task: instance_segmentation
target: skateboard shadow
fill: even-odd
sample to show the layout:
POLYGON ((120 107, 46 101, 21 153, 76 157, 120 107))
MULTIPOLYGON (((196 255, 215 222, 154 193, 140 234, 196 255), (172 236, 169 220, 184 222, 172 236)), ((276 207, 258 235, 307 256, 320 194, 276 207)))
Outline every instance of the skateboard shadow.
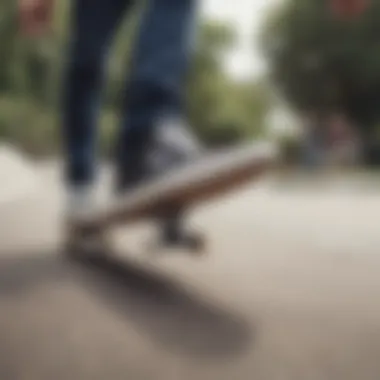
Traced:
POLYGON ((22 294, 33 288, 46 285, 75 278, 74 273, 68 265, 68 263, 61 260, 51 253, 24 253, 12 252, 9 254, 2 254, 3 257, 0 260, 0 297, 3 298, 7 297, 12 298, 22 294))
POLYGON ((14 297, 27 291, 36 286, 45 286, 52 282, 73 281, 86 290, 95 300, 120 316, 134 328, 164 350, 190 358, 206 361, 228 359, 241 355, 252 341, 253 332, 249 324, 242 318, 187 288, 182 284, 163 274, 151 271, 128 262, 114 258, 110 259, 69 261, 52 254, 33 255, 29 254, 12 258, 0 260, 0 297, 14 297))
POLYGON ((241 318, 226 310, 209 300, 205 300, 201 295, 185 287, 182 283, 160 273, 139 266, 118 258, 112 258, 97 260, 81 260, 76 262, 87 272, 87 276, 81 276, 88 290, 107 306, 135 325, 136 329, 145 334, 163 349, 188 356, 206 359, 219 359, 225 357, 239 356, 245 350, 252 338, 252 332, 248 324, 241 318))

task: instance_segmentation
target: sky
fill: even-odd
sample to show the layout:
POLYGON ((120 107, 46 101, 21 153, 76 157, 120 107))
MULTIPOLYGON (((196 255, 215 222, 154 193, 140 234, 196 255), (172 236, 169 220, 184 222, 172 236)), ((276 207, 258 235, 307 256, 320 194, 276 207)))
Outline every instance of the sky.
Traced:
POLYGON ((260 75, 265 69, 265 62, 260 53, 257 42, 257 36, 261 25, 267 15, 269 10, 278 0, 203 0, 202 5, 202 11, 203 15, 214 19, 226 21, 232 24, 237 31, 239 38, 239 44, 229 56, 225 64, 228 73, 237 78, 246 78, 247 76, 260 75))

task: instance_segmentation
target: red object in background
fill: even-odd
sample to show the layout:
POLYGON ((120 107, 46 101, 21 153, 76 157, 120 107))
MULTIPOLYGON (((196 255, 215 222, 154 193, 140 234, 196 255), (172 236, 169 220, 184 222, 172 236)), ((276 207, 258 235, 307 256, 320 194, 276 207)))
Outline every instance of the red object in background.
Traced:
POLYGON ((334 15, 340 18, 346 19, 350 19, 361 16, 368 8, 370 4, 370 0, 327 0, 331 2, 330 3, 331 9, 334 15))
POLYGON ((54 0, 18 0, 19 10, 19 16, 20 26, 21 32, 28 36, 39 37, 50 31, 52 17, 53 15, 53 10, 54 0))

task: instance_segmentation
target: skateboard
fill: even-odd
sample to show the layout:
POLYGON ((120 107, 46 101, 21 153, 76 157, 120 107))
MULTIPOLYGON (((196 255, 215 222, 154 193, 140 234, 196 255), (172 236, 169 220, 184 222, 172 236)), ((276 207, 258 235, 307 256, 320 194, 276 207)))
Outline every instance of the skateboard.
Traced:
MULTIPOLYGON (((107 246, 109 243, 105 237, 110 228, 121 225, 125 226, 145 220, 162 220, 169 218, 179 210, 185 211, 186 215, 198 205, 207 202, 231 192, 239 187, 256 179, 277 161, 277 152, 271 144, 265 143, 257 143, 240 146, 211 154, 180 168, 174 170, 157 179, 142 185, 98 209, 76 224, 68 234, 66 248, 73 251, 80 251, 82 246, 86 241, 95 240, 94 245, 98 247, 107 246)), ((163 245, 177 245, 196 253, 203 252, 207 244, 207 237, 186 230, 186 219, 181 218, 181 223, 173 224, 173 239, 163 239, 163 245)))

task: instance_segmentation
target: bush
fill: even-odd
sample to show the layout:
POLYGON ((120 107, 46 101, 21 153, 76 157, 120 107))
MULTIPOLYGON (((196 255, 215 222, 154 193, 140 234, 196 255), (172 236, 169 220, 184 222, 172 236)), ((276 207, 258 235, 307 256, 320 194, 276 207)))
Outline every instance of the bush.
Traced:
POLYGON ((33 104, 28 100, 17 98, 2 98, 0 101, 0 139, 12 142, 29 153, 38 154, 44 154, 56 151, 58 144, 56 122, 54 114, 43 109, 33 104))

